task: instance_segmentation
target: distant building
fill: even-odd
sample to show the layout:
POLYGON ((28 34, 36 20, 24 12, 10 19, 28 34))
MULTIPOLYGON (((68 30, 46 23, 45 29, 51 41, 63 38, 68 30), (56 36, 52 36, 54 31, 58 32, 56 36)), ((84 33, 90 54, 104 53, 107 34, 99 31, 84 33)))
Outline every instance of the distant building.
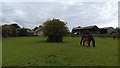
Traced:
POLYGON ((99 34, 107 34, 107 29, 105 28, 100 28, 99 30, 99 34))
POLYGON ((42 36, 43 35, 42 26, 38 26, 40 27, 37 27, 34 31, 33 35, 40 36, 42 36))
POLYGON ((82 27, 79 26, 72 29, 72 34, 75 35, 79 35, 80 33, 80 28, 82 27))
POLYGON ((86 30, 90 31, 92 34, 98 34, 99 33, 99 29, 95 24, 94 26, 90 26, 82 27, 80 30, 81 34, 82 33, 86 30))
POLYGON ((87 30, 91 32, 93 34, 107 34, 111 35, 116 33, 116 31, 113 27, 109 27, 99 28, 95 25, 94 26, 90 26, 82 27, 76 27, 72 29, 72 34, 75 34, 73 35, 77 34, 78 34, 78 35, 83 33, 83 32, 87 30))
POLYGON ((81 34, 85 31, 87 30, 91 32, 93 34, 98 34, 99 33, 99 29, 95 24, 94 26, 90 26, 82 27, 76 27, 72 29, 72 34, 78 33, 76 34, 81 34))
POLYGON ((109 34, 116 33, 116 30, 112 27, 105 27, 103 28, 99 28, 99 34, 109 34))

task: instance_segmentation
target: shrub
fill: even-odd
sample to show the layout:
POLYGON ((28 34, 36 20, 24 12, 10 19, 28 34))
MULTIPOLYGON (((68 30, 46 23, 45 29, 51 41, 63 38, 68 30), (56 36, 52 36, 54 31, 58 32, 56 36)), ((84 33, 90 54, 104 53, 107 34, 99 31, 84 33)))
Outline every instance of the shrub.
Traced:
POLYGON ((63 36, 65 36, 68 32, 68 28, 66 27, 66 23, 58 19, 53 19, 51 20, 47 20, 44 24, 43 22, 43 26, 42 29, 45 36, 47 36, 47 41, 50 42, 62 42, 63 40, 63 36))

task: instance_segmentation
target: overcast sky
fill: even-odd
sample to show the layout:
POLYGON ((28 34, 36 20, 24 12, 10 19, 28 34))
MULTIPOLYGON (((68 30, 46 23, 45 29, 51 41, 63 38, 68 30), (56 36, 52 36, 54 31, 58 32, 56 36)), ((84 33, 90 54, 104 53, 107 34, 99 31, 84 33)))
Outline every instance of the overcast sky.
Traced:
POLYGON ((2 11, 0 11, 0 22, 1 20, 2 24, 17 23, 22 27, 33 28, 37 26, 42 25, 42 23, 46 21, 47 19, 58 18, 66 22, 67 22, 67 26, 68 26, 70 30, 74 27, 79 26, 83 27, 86 26, 97 25, 99 27, 110 27, 110 26, 114 27, 118 27, 118 2, 75 2, 73 1, 67 2, 61 1, 63 2, 8 2, 0 3, 0 6, 2 3, 2 11))

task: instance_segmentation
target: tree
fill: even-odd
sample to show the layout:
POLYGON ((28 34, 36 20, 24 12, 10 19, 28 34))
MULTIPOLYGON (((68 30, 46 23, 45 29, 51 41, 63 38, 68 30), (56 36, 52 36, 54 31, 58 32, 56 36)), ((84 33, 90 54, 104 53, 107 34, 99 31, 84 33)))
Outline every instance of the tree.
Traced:
POLYGON ((16 30, 22 28, 17 24, 10 24, 11 28, 12 28, 13 32, 12 36, 18 36, 18 31, 16 30))
POLYGON ((7 37, 12 35, 12 30, 11 26, 7 25, 3 25, 2 28, 2 37, 7 37))
POLYGON ((62 42, 63 41, 63 37, 68 33, 68 28, 66 26, 67 23, 62 21, 59 19, 51 19, 53 20, 48 20, 45 22, 44 22, 42 27, 43 33, 46 37, 47 35, 47 41, 50 42, 62 42))
POLYGON ((120 38, 120 28, 118 28, 120 27, 116 28, 117 37, 120 38))
POLYGON ((17 24, 12 24, 8 25, 6 24, 1 26, 2 28, 2 37, 17 36, 17 29, 21 27, 17 24))
POLYGON ((27 28, 21 28, 16 31, 18 31, 18 35, 21 36, 29 36, 29 33, 27 28))
POLYGON ((16 29, 21 27, 17 24, 9 24, 12 26, 16 28, 16 29))

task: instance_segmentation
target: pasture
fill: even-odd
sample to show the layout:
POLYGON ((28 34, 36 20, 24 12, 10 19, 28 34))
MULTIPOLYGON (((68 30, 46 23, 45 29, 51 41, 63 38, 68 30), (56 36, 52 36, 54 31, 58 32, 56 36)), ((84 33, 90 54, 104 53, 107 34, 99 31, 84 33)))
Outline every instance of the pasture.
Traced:
POLYGON ((116 38, 115 40, 111 38, 101 38, 95 37, 96 45, 95 49, 91 44, 91 47, 84 47, 79 45, 80 38, 76 37, 65 37, 63 42, 61 43, 55 43, 45 42, 46 37, 10 37, 8 38, 3 38, 2 41, 2 65, 5 66, 117 66, 118 64, 118 41, 116 38))

